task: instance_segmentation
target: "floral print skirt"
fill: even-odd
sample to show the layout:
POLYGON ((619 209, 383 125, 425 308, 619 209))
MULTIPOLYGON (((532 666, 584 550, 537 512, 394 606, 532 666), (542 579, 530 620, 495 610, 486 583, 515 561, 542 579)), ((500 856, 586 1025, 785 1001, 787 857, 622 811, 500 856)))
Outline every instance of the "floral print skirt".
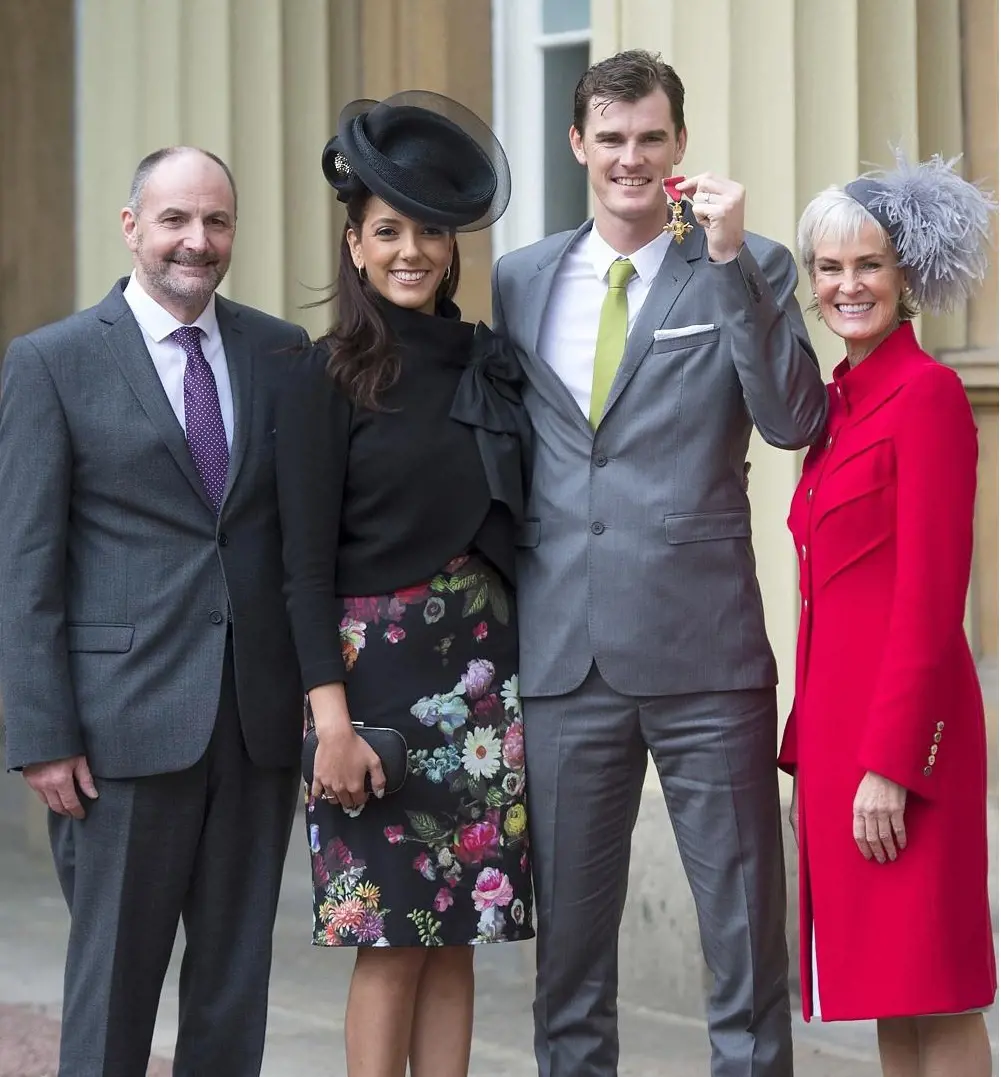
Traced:
POLYGON ((514 594, 490 564, 472 554, 455 558, 428 582, 383 596, 344 599, 339 633, 347 670, 347 699, 352 720, 399 729, 408 743, 409 769, 403 788, 352 812, 308 795, 306 816, 314 887, 314 944, 328 946, 414 946, 459 945, 522 940, 534 937, 526 807, 523 723, 517 673, 518 646, 514 594))

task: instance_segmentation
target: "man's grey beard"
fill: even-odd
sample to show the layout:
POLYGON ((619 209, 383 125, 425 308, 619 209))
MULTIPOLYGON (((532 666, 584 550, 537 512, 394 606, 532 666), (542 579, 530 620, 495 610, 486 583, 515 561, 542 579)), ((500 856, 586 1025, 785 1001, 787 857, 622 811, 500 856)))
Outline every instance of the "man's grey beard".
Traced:
POLYGON ((164 295, 173 299, 185 301, 202 298, 206 303, 224 279, 225 271, 220 271, 218 263, 200 256, 196 257, 176 255, 169 261, 150 262, 145 259, 142 241, 137 246, 137 259, 149 285, 164 295), (186 265, 208 265, 212 272, 209 277, 202 279, 172 277, 171 266, 175 264, 186 265))

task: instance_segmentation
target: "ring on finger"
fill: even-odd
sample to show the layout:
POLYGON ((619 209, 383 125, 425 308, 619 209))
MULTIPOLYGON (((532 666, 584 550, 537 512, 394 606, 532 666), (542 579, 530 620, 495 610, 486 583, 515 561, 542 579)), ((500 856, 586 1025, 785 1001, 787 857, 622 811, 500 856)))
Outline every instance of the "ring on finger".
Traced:
POLYGON ((325 792, 320 794, 320 799, 327 802, 336 802, 338 797, 325 792))

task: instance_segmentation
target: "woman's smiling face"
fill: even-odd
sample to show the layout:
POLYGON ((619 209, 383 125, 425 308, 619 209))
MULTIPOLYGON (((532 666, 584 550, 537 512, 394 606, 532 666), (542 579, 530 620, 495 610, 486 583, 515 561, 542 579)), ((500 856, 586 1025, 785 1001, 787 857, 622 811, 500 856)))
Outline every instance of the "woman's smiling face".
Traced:
POLYGON ((811 278, 821 316, 831 330, 857 349, 869 351, 894 328, 898 319, 898 306, 904 287, 904 275, 898 264, 896 253, 882 229, 876 223, 867 223, 853 240, 823 239, 816 244, 811 278))
POLYGON ((384 298, 401 307, 434 314, 439 287, 451 263, 455 241, 454 234, 441 227, 423 224, 401 214, 381 199, 373 195, 366 205, 363 219, 359 226, 348 230, 347 238, 356 269, 363 269, 370 283, 384 298))

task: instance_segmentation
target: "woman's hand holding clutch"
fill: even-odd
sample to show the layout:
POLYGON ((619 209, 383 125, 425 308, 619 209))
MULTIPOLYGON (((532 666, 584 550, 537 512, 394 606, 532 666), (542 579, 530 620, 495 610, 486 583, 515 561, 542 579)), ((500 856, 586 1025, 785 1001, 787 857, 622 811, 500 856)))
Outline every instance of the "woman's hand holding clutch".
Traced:
POLYGON ((309 695, 317 739, 317 746, 313 763, 312 795, 330 802, 336 802, 346 809, 361 808, 367 800, 366 777, 375 796, 383 797, 386 781, 378 754, 356 732, 350 721, 342 684, 331 684, 312 690, 309 695))
POLYGON ((329 801, 337 801, 346 809, 360 808, 365 803, 369 795, 365 787, 368 776, 374 796, 381 797, 385 786, 385 779, 379 757, 373 749, 348 725, 346 729, 318 732, 318 744, 314 761, 313 795, 329 801))

